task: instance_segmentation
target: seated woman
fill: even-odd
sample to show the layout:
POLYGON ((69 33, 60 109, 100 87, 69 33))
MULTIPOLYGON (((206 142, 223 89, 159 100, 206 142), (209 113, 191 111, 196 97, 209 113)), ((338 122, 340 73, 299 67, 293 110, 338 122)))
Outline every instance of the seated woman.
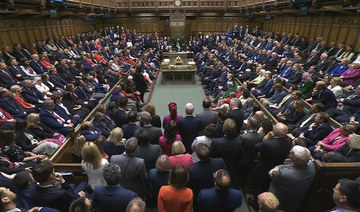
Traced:
POLYGON ((35 88, 42 93, 49 97, 51 97, 53 95, 51 91, 50 93, 50 88, 43 83, 41 77, 35 77, 34 80, 35 88))
POLYGON ((339 148, 334 151, 335 153, 339 153, 343 156, 344 156, 346 162, 360 162, 360 135, 356 134, 352 133, 354 134, 350 134, 346 144, 339 148))
POLYGON ((339 64, 334 68, 333 69, 330 74, 332 75, 330 76, 339 76, 345 71, 348 69, 348 65, 350 62, 350 61, 346 59, 342 59, 340 63, 341 64, 339 64))
POLYGON ((257 97, 265 95, 270 92, 271 89, 273 85, 274 81, 273 79, 272 81, 272 74, 270 73, 266 73, 265 76, 266 81, 262 87, 256 89, 252 89, 252 91, 250 91, 254 94, 253 95, 257 97))
POLYGON ((22 91, 20 86, 18 85, 14 85, 10 87, 10 91, 11 93, 14 98, 24 110, 28 113, 36 112, 35 111, 35 105, 32 104, 28 102, 27 101, 22 95, 21 92, 22 91))
POLYGON ((125 150, 125 145, 124 147, 125 139, 123 139, 123 131, 121 128, 117 127, 111 131, 107 142, 106 140, 103 145, 104 149, 104 152, 109 156, 109 160, 110 159, 112 155, 118 155, 122 154, 125 150))
POLYGON ((175 122, 176 124, 178 120, 182 118, 182 116, 177 114, 177 104, 174 102, 170 102, 168 105, 168 110, 169 108, 170 115, 165 115, 163 119, 163 127, 165 130, 165 127, 171 120, 175 122))
POLYGON ((82 156, 82 160, 81 165, 83 170, 87 173, 88 179, 88 183, 93 189, 97 186, 106 186, 106 182, 103 176, 103 169, 110 163, 105 159, 103 159, 101 154, 97 146, 94 142, 86 142, 82 148, 81 152, 82 156))
POLYGON ((296 125, 296 123, 302 119, 305 114, 304 109, 304 102, 303 104, 302 100, 294 100, 292 104, 286 109, 284 113, 282 113, 278 114, 278 117, 279 121, 280 121, 287 125, 296 125))
POLYGON ((314 84, 311 77, 310 73, 306 72, 305 71, 302 75, 302 79, 300 83, 299 84, 299 89, 302 93, 301 99, 306 99, 310 97, 313 90, 314 84))
POLYGON ((349 136, 349 134, 353 133, 356 129, 355 125, 347 124, 339 128, 334 129, 330 134, 321 141, 318 142, 317 145, 312 146, 308 147, 312 155, 315 159, 321 159, 324 155, 325 153, 329 151, 333 151, 339 148, 345 144, 349 136))
POLYGON ((185 154, 186 149, 185 148, 185 147, 181 141, 176 141, 173 143, 172 150, 172 155, 174 155, 169 157, 169 158, 171 162, 171 168, 172 170, 175 166, 176 165, 180 164, 186 168, 187 170, 193 163, 192 157, 191 155, 187 153, 185 154))
POLYGON ((260 88, 266 83, 266 79, 265 75, 266 71, 267 70, 258 68, 257 73, 257 77, 254 79, 250 81, 245 82, 247 86, 248 89, 256 87, 254 88, 260 88))
POLYGON ((328 89, 332 91, 334 94, 337 100, 343 97, 343 93, 342 88, 340 85, 341 85, 342 81, 340 77, 332 77, 330 81, 330 86, 329 84, 328 89))
POLYGON ((177 126, 175 121, 172 120, 165 126, 164 135, 159 138, 159 145, 162 149, 164 155, 171 156, 172 154, 172 147, 174 142, 177 141, 182 141, 181 137, 177 132, 177 126))
POLYGON ((32 113, 28 115, 27 120, 28 128, 28 132, 36 137, 40 138, 39 139, 48 141, 58 144, 56 145, 61 145, 64 140, 65 140, 65 136, 53 131, 51 128, 41 122, 40 121, 40 117, 38 113, 32 113))

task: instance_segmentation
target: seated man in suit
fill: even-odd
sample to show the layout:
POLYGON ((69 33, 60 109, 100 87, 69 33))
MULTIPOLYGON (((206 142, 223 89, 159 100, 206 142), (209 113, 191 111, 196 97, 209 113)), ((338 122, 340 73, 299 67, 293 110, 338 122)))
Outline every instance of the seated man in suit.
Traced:
POLYGON ((231 189, 230 186, 231 180, 228 171, 220 169, 214 173, 215 188, 206 189, 202 189, 199 194, 199 199, 198 197, 200 211, 212 212, 220 211, 227 212, 231 212, 233 211, 242 205, 242 191, 235 189, 231 189))
POLYGON ((198 135, 200 131, 201 127, 201 119, 193 116, 194 107, 192 103, 187 103, 185 106, 185 110, 186 116, 178 120, 177 124, 178 126, 178 130, 183 141, 183 143, 186 149, 186 152, 190 153, 192 152, 191 147, 191 145, 194 140, 198 135))
POLYGON ((0 83, 2 86, 3 87, 10 89, 11 86, 15 85, 19 85, 21 83, 9 73, 8 68, 5 62, 0 62, 0 83))
POLYGON ((107 111, 107 113, 109 116, 115 123, 117 127, 122 127, 123 125, 128 123, 128 118, 126 113, 126 109, 128 101, 127 98, 123 97, 120 97, 118 101, 118 103, 114 101, 110 102, 107 111), (118 106, 117 104, 119 104, 119 108, 118 106))
POLYGON ((110 160, 110 164, 118 165, 121 169, 123 174, 119 182, 125 188, 137 193, 138 196, 144 198, 146 193, 146 182, 148 177, 145 166, 144 159, 139 158, 134 156, 134 152, 136 151, 138 145, 136 137, 132 137, 126 141, 125 146, 125 153, 118 155, 113 155, 110 160))
POLYGON ((81 135, 83 135, 85 137, 86 141, 96 141, 97 138, 101 135, 102 135, 102 131, 91 123, 90 121, 85 121, 85 122, 81 124, 81 135))
POLYGON ((10 113, 10 115, 14 117, 15 119, 17 118, 22 119, 26 119, 27 115, 28 115, 27 113, 14 98, 11 94, 9 90, 5 88, 1 88, 3 89, 0 89, 0 107, 2 108, 6 108, 6 111, 10 113))
POLYGON ((54 168, 52 162, 49 160, 44 160, 32 169, 32 173, 34 178, 38 183, 31 191, 31 196, 34 204, 40 206, 44 206, 54 208, 63 212, 67 212, 72 201, 80 196, 85 196, 85 190, 90 186, 86 183, 81 183, 77 188, 73 190, 71 186, 67 183, 65 181, 60 174, 54 172, 54 168), (55 188, 53 185, 54 181, 57 181, 61 183, 61 188, 55 188))
POLYGON ((14 130, 16 121, 8 112, 4 110, 0 107, 0 129, 5 130, 14 130))
POLYGON ((48 72, 48 70, 40 61, 39 55, 35 54, 32 55, 32 60, 30 62, 30 67, 38 74, 45 74, 43 73, 48 72))
POLYGON ((93 208, 97 208, 103 211, 113 212, 120 211, 125 211, 127 206, 131 200, 138 195, 134 192, 123 188, 120 184, 122 176, 123 175, 121 169, 118 165, 114 164, 110 164, 104 168, 103 172, 103 176, 108 186, 97 186, 94 190, 92 197, 92 204, 93 208))
POLYGON ((315 176, 315 168, 314 164, 310 160, 311 156, 310 151, 306 148, 301 146, 295 145, 290 151, 290 156, 291 164, 281 165, 277 166, 271 170, 270 169, 269 175, 272 179, 269 191, 275 194, 279 199, 280 204, 279 209, 285 211, 298 211, 312 183, 315 176))
POLYGON ((102 134, 106 139, 110 134, 110 133, 114 128, 114 126, 111 119, 107 118, 105 114, 100 112, 96 112, 94 116, 93 125, 99 129, 101 130, 102 134))
POLYGON ((55 103, 51 100, 45 100, 44 103, 43 107, 40 111, 40 118, 41 122, 45 124, 51 128, 53 130, 66 136, 69 134, 69 130, 71 130, 74 128, 74 124, 69 120, 67 120, 62 117, 55 112, 54 111, 55 103))
POLYGON ((8 69, 9 73, 11 74, 13 78, 19 80, 17 81, 22 81, 26 79, 30 79, 29 78, 25 73, 20 67, 19 65, 18 67, 18 63, 16 59, 15 58, 11 58, 9 62, 10 64, 9 68, 8 69))
MULTIPOLYGON (((213 173, 220 169, 227 169, 226 164, 222 158, 210 158, 211 151, 209 146, 203 143, 198 143, 196 150, 196 154, 200 161, 190 166, 188 170, 190 175, 189 188, 191 188, 193 192, 193 199, 198 199, 198 194, 201 189, 211 188, 214 184, 213 179, 213 173)), ((194 200, 193 205, 194 211, 199 211, 198 202, 194 200)))
MULTIPOLYGON (((140 121, 144 124, 142 128, 146 130, 150 136, 150 144, 158 144, 160 136, 162 136, 162 132, 160 128, 152 126, 151 123, 152 118, 150 113, 149 112, 143 111, 141 115, 140 121)), ((140 129, 139 129, 135 131, 135 136, 136 138, 138 134, 140 129)))
POLYGON ((299 138, 304 139, 307 146, 311 146, 316 144, 317 142, 322 140, 323 139, 330 133, 331 133, 332 129, 328 121, 329 121, 330 117, 327 113, 323 112, 319 112, 316 116, 315 118, 315 122, 313 123, 299 135, 299 138))
POLYGON ((40 91, 36 89, 32 80, 25 80, 24 82, 23 80, 23 85, 24 85, 21 93, 24 98, 30 103, 38 107, 39 107, 43 104, 46 97, 45 94, 41 93, 40 91))
POLYGON ((326 87, 326 83, 323 81, 318 81, 313 91, 312 95, 313 96, 308 99, 305 101, 312 103, 322 103, 324 106, 326 111, 337 106, 337 103, 336 98, 333 92, 326 87))
POLYGON ((297 137, 313 123, 315 122, 315 118, 318 113, 320 112, 324 112, 324 105, 321 103, 316 103, 311 105, 311 109, 310 112, 305 115, 296 125, 292 125, 288 126, 290 131, 294 137, 297 137))

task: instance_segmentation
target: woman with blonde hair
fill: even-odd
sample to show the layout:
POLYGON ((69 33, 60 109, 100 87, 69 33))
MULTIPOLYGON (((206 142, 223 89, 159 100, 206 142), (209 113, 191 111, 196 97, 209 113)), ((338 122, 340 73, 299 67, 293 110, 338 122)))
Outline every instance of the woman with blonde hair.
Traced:
POLYGON ((184 154, 186 151, 185 147, 181 141, 176 141, 173 143, 172 150, 172 156, 169 157, 171 164, 171 169, 173 169, 175 165, 180 164, 184 166, 187 170, 193 163, 192 156, 189 154, 188 153, 184 154))
POLYGON ((63 136, 63 135, 53 131, 51 128, 41 122, 40 121, 40 117, 38 113, 32 113, 27 116, 28 131, 32 134, 33 134, 43 140, 44 138, 47 142, 48 141, 61 145, 64 140, 65 140, 65 136, 63 136))
POLYGON ((107 141, 105 141, 103 145, 104 149, 104 152, 109 156, 109 160, 110 159, 112 155, 117 155, 121 154, 125 151, 125 147, 124 146, 125 140, 123 137, 123 131, 121 128, 117 127, 111 131, 107 141))
POLYGON ((91 142, 86 142, 83 146, 81 151, 82 159, 81 165, 82 165, 83 170, 87 173, 88 179, 88 183, 93 189, 97 186, 105 186, 107 185, 105 180, 103 176, 103 170, 109 163, 106 159, 102 158, 100 151, 95 143, 91 142))
POLYGON ((19 104, 22 108, 27 110, 28 109, 34 109, 35 107, 36 106, 28 102, 27 101, 22 95, 21 92, 21 87, 18 85, 14 85, 10 87, 10 90, 11 94, 14 98, 19 104))
POLYGON ((82 156, 81 151, 83 146, 86 142, 86 140, 84 136, 82 135, 80 136, 79 136, 74 139, 74 143, 72 149, 73 161, 77 163, 80 163, 82 160, 82 156))

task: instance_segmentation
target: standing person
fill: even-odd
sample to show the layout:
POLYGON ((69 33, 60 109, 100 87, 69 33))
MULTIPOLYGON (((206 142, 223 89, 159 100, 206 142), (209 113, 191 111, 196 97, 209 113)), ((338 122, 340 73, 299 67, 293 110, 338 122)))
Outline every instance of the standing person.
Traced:
POLYGON ((311 155, 309 150, 302 146, 296 145, 290 151, 290 157, 291 163, 277 166, 271 170, 270 169, 269 175, 272 179, 269 191, 275 194, 279 199, 280 205, 279 209, 286 211, 298 211, 313 181, 315 174, 315 166, 310 160, 311 155))
MULTIPOLYGON (((156 114, 156 110, 154 104, 150 103, 147 103, 144 108, 144 112, 145 111, 149 112, 152 118, 151 123, 152 126, 156 127, 161 128, 161 121, 160 116, 156 114)), ((141 126, 143 126, 143 123, 141 123, 141 126)))
POLYGON ((179 164, 174 167, 171 173, 169 181, 169 185, 166 186, 162 186, 159 192, 158 201, 158 212, 191 212, 192 205, 193 201, 193 195, 192 190, 186 187, 189 180, 189 174, 186 168, 179 164))
POLYGON ((197 113, 196 116, 196 117, 200 118, 201 122, 201 131, 203 131, 205 127, 209 124, 215 124, 217 120, 217 115, 215 111, 210 110, 211 102, 211 100, 209 99, 204 99, 202 103, 203 111, 197 113))
POLYGON ((94 189, 97 186, 105 186, 106 184, 105 180, 103 177, 103 169, 109 164, 107 160, 103 158, 101 153, 97 146, 94 142, 86 142, 82 148, 82 160, 81 164, 83 169, 87 174, 88 178, 88 182, 90 186, 94 189))
POLYGON ((159 144, 162 149, 164 155, 171 156, 172 154, 172 146, 175 141, 182 141, 181 136, 177 133, 177 129, 176 122, 172 120, 164 127, 164 136, 161 136, 159 139, 159 144))
POLYGON ((244 120, 244 114, 241 108, 242 108, 242 106, 241 101, 237 98, 232 98, 230 101, 230 110, 228 114, 228 117, 234 120, 236 123, 237 128, 236 129, 236 133, 239 134, 243 124, 244 120))
POLYGON ((133 80, 135 82, 136 90, 140 92, 140 97, 142 102, 144 102, 144 94, 148 88, 147 83, 142 73, 142 71, 141 67, 137 67, 134 73, 133 80))
POLYGON ((352 180, 346 179, 340 179, 336 185, 333 190, 333 199, 337 206, 333 209, 332 209, 328 211, 335 212, 339 212, 343 211, 350 212, 355 212, 360 210, 360 184, 357 182, 352 180))
POLYGON ((176 124, 178 120, 182 118, 182 116, 177 114, 177 104, 174 102, 170 102, 168 105, 169 110, 170 114, 169 115, 165 115, 163 119, 163 126, 164 130, 166 126, 172 119, 173 122, 174 120, 176 124))

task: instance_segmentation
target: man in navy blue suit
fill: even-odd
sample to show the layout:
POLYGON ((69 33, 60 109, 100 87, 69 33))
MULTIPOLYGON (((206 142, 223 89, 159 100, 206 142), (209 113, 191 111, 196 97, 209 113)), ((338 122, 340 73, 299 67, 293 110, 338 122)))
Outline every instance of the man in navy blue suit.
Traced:
POLYGON ((44 101, 46 96, 38 90, 35 87, 33 81, 29 80, 25 80, 23 83, 24 86, 22 90, 22 94, 25 99, 30 103, 35 105, 39 107, 40 106, 42 105, 44 101))
POLYGON ((136 124, 136 120, 137 114, 131 111, 126 115, 128 115, 128 119, 129 123, 128 124, 124 124, 122 127, 124 135, 124 138, 129 139, 130 137, 134 137, 135 133, 136 130, 141 128, 140 126, 136 124))
POLYGON ((38 74, 45 74, 43 73, 48 72, 48 69, 41 63, 39 59, 39 55, 35 54, 32 55, 32 60, 30 62, 30 67, 38 74))
POLYGON ((7 64, 6 66, 5 62, 0 62, 0 85, 1 83, 3 88, 4 87, 9 89, 12 85, 16 85, 20 84, 17 79, 12 76, 8 71, 7 68, 7 64))
POLYGON ((102 131, 98 128, 93 125, 90 121, 85 121, 85 122, 81 124, 81 135, 83 135, 85 137, 86 141, 95 141, 101 134, 102 136, 102 131))
POLYGON ((199 193, 201 189, 210 188, 214 186, 213 173, 220 169, 226 169, 226 164, 222 158, 210 158, 210 147, 203 143, 199 143, 196 149, 196 153, 200 161, 190 166, 188 170, 190 175, 189 187, 192 189, 194 197, 193 198, 194 200, 193 205, 194 211, 199 211, 198 202, 196 201, 199 193))
POLYGON ((200 191, 198 199, 199 203, 199 207, 201 212, 215 212, 219 211, 226 212, 232 212, 236 209, 240 207, 242 203, 242 192, 236 189, 230 189, 231 180, 228 171, 220 169, 214 173, 215 188, 203 189, 200 191))
POLYGON ((26 119, 27 115, 27 113, 14 98, 11 94, 9 90, 5 88, 1 88, 3 89, 0 89, 0 106, 1 108, 5 108, 7 112, 8 112, 15 118, 26 119))
POLYGON ((198 135, 201 129, 201 119, 193 116, 194 107, 192 103, 187 103, 185 107, 185 109, 186 117, 179 119, 177 123, 179 132, 180 134, 187 152, 191 153, 192 152, 191 147, 191 145, 194 140, 198 135))
POLYGON ((137 196, 135 192, 126 189, 120 186, 121 170, 119 166, 115 164, 110 164, 104 168, 103 172, 103 176, 108 186, 97 186, 94 190, 92 197, 92 206, 95 208, 99 208, 103 211, 112 212, 125 211, 127 206, 131 200, 137 196))
POLYGON ((314 89, 313 96, 305 101, 309 101, 312 103, 322 103, 324 106, 326 111, 327 110, 331 108, 336 108, 337 104, 337 101, 335 96, 333 92, 326 87, 326 83, 323 81, 317 81, 314 89))

